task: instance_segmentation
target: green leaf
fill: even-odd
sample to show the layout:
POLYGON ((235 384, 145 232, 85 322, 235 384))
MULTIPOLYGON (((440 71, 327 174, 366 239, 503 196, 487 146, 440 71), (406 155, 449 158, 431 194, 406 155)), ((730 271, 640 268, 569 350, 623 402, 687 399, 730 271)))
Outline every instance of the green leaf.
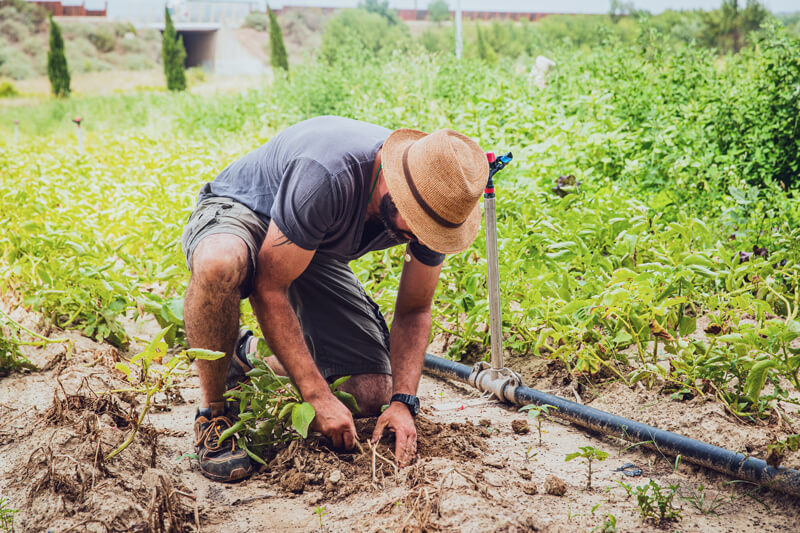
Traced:
POLYGON ((299 405, 299 403, 291 401, 286 403, 281 409, 277 417, 280 421, 284 419, 291 413, 295 406, 299 405))
POLYGON ((193 361, 197 359, 204 360, 216 360, 225 357, 224 352, 220 352, 216 351, 198 348, 194 348, 186 350, 186 354, 189 359, 193 361))
POLYGON ((333 392, 336 397, 350 409, 350 411, 357 414, 361 412, 361 411, 354 396, 352 394, 342 391, 337 390, 333 392))
POLYGON ((131 376, 131 369, 129 365, 125 363, 121 362, 117 362, 114 366, 114 368, 118 370, 124 374, 129 380, 131 376))
POLYGON ((765 383, 767 375, 769 369, 776 367, 778 363, 775 360, 767 359, 758 362, 754 364, 747 376, 745 384, 745 395, 751 402, 754 406, 758 406, 758 400, 765 383))
POLYGON ((241 430, 244 429, 245 425, 243 421, 239 420, 221 434, 218 441, 218 444, 221 444, 223 441, 237 433, 241 430))
POLYGON ((308 428, 315 416, 315 411, 313 406, 309 402, 305 402, 296 405, 292 411, 292 426, 303 438, 307 438, 308 428))
POLYGON ((570 461, 574 459, 582 456, 582 453, 580 452, 575 452, 568 454, 565 458, 565 462, 568 461, 570 461))
POLYGON ((330 383, 330 389, 332 392, 338 390, 340 386, 351 378, 351 376, 347 375, 349 376, 343 376, 334 381, 331 385, 330 383))

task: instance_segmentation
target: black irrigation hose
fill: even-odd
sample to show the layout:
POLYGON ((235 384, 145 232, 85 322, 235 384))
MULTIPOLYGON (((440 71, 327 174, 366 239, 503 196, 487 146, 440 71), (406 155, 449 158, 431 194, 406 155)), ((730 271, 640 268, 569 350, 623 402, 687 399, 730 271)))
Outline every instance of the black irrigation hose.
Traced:
MULTIPOLYGON (((783 467, 775 468, 768 465, 765 461, 659 429, 526 387, 520 386, 515 389, 515 403, 520 406, 529 404, 552 405, 558 409, 549 411, 550 415, 603 434, 646 445, 666 455, 679 456, 683 459, 739 479, 757 483, 773 490, 800 497, 800 471, 783 467)), ((436 374, 467 382, 472 371, 471 367, 426 353, 425 358, 425 368, 436 374)))

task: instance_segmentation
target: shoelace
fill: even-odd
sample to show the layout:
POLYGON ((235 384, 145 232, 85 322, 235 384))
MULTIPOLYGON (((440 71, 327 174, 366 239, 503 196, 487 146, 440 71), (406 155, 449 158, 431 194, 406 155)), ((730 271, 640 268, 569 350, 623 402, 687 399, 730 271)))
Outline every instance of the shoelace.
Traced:
MULTIPOLYGON (((219 443, 219 439, 224 430, 232 427, 232 422, 225 416, 217 416, 212 419, 209 425, 201 434, 196 443, 196 447, 202 443, 207 450, 213 452, 218 450, 223 446, 219 443)), ((235 452, 235 441, 232 437, 228 439, 231 444, 231 452, 235 452)))

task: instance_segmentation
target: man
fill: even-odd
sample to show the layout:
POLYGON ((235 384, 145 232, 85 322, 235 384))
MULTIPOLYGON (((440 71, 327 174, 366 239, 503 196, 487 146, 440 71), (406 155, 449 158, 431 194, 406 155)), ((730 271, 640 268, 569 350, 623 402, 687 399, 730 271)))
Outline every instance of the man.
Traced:
POLYGON ((416 452, 416 432, 413 417, 420 407, 416 394, 430 332, 430 307, 445 254, 463 251, 472 243, 480 227, 479 199, 488 176, 488 163, 482 150, 473 140, 452 130, 441 130, 429 135, 409 128, 392 131, 378 126, 339 117, 319 117, 296 124, 230 166, 201 190, 197 205, 184 230, 182 245, 192 274, 185 301, 186 332, 191 346, 224 352, 225 358, 194 363, 201 382, 202 401, 195 419, 196 447, 202 474, 219 481, 235 481, 250 476, 254 466, 232 437, 218 445, 219 436, 235 419, 222 395, 250 367, 246 357, 252 350, 251 334, 238 331, 240 299, 249 298, 266 340, 274 355, 266 361, 278 374, 289 375, 317 414, 312 427, 328 437, 336 447, 353 448, 357 436, 351 412, 329 390, 328 384, 343 375, 353 376, 341 388, 354 395, 364 416, 380 415, 372 439, 377 442, 387 428, 395 433, 397 462, 402 466, 411 462, 416 452), (408 242, 390 333, 377 306, 367 295, 346 263, 369 252, 408 242), (390 404, 381 415, 381 405, 390 404))

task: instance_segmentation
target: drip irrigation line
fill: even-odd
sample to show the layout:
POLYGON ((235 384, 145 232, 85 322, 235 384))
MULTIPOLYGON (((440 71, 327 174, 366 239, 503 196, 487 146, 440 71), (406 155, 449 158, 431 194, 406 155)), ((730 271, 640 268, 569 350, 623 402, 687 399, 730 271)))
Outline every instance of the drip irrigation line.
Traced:
MULTIPOLYGON (((554 406, 549 415, 594 431, 655 449, 664 455, 670 455, 739 479, 755 483, 772 490, 800 497, 800 471, 783 467, 772 467, 762 460, 650 426, 524 386, 505 387, 501 394, 518 406, 530 404, 554 406)), ((469 383, 474 368, 426 353, 424 367, 431 373, 469 383)))

